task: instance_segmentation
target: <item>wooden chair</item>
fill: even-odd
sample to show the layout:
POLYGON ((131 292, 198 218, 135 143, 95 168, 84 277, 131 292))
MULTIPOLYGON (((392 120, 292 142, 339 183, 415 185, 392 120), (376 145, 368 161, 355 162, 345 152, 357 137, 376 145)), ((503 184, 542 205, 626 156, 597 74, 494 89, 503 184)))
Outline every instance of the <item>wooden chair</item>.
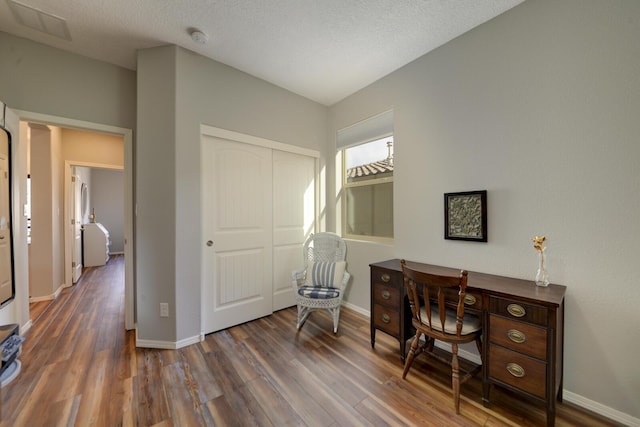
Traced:
POLYGON ((334 233, 328 232, 322 232, 311 235, 304 244, 303 253, 305 264, 304 269, 291 272, 292 285, 294 289, 298 311, 297 322, 297 330, 302 326, 311 312, 318 310, 326 310, 333 317, 334 333, 337 333, 340 311, 344 293, 351 275, 346 271, 346 243, 341 237, 334 233))
POLYGON ((482 352, 481 334, 482 320, 476 316, 464 313, 464 300, 467 284, 467 271, 462 270, 458 276, 446 276, 431 274, 415 270, 407 266, 405 260, 401 260, 404 282, 407 289, 412 315, 412 324, 416 331, 403 371, 404 380, 417 354, 424 353, 450 365, 452 369, 452 387, 456 414, 459 414, 460 386, 482 369, 481 365, 461 376, 460 367, 458 359, 458 344, 475 341, 481 356, 482 352), (451 361, 433 352, 434 344, 436 340, 451 344, 451 361), (447 293, 456 295, 454 301, 444 298, 447 293), (425 342, 420 346, 420 337, 425 335, 425 342), (446 289, 456 290, 450 293, 446 289))

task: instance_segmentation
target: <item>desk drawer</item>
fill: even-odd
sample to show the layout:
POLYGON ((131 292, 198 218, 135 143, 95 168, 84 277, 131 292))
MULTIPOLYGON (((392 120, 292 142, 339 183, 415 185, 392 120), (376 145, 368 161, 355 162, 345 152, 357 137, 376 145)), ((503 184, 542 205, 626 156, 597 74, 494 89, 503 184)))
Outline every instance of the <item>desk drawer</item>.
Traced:
POLYGON ((547 330, 541 327, 505 318, 491 314, 489 320, 489 338, 491 342, 510 349, 541 359, 546 359, 547 349, 547 330))
POLYGON ((524 322, 533 323, 542 326, 547 326, 547 308, 540 306, 524 303, 517 301, 491 296, 489 309, 491 313, 495 313, 507 318, 518 320, 524 322))
MULTIPOLYGON (((471 291, 467 291, 465 295, 464 304, 465 302, 465 308, 471 308, 477 310, 482 310, 482 298, 480 293, 471 291)), ((452 304, 452 308, 456 306, 459 298, 458 293, 457 287, 456 289, 442 289, 445 295, 445 299, 452 304)))
POLYGON ((544 362, 498 346, 491 343, 489 351, 490 355, 489 374, 490 378, 495 379, 541 398, 545 398, 545 389, 547 374, 546 370, 548 366, 544 362))
POLYGON ((393 307, 399 307, 400 303, 401 293, 399 288, 391 284, 374 283, 372 290, 373 298, 375 303, 386 305, 393 307))
POLYGON ((403 284, 403 277, 402 272, 391 272, 385 269, 381 269, 373 268, 371 272, 371 278, 373 283, 380 283, 385 284, 392 285, 396 287, 401 287, 403 284))
POLYGON ((400 315, 397 309, 390 308, 379 304, 374 304, 373 307, 372 319, 374 326, 394 336, 398 336, 400 332, 400 315))

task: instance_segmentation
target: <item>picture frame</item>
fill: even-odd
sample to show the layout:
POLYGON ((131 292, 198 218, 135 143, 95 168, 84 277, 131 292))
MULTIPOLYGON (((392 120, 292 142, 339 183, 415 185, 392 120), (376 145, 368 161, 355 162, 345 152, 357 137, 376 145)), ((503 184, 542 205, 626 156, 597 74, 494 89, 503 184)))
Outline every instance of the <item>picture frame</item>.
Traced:
POLYGON ((444 238, 451 240, 459 240, 481 242, 487 242, 487 190, 481 190, 479 191, 473 191, 449 193, 444 193, 444 213, 445 217, 444 238))

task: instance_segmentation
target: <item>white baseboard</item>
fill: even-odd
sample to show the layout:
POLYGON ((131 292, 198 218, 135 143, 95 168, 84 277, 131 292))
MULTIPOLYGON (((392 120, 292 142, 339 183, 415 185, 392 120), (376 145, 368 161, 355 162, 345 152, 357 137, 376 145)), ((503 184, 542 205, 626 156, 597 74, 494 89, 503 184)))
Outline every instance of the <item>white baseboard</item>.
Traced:
MULTIPOLYGON (((463 359, 467 360, 477 365, 481 365, 482 361, 479 353, 474 353, 461 348, 459 348, 458 353, 459 357, 463 359)), ((435 341, 435 347, 451 352, 451 345, 440 341, 435 341)))
MULTIPOLYGON (((640 419, 579 395, 563 388, 563 400, 570 403, 630 427, 640 427, 640 419)), ((479 354, 470 352, 463 349, 459 349, 459 356, 474 363, 481 364, 482 362, 479 354)), ((370 318, 370 312, 352 304, 348 303, 343 303, 344 306, 350 309, 370 318)), ((440 342, 436 342, 436 347, 449 351, 451 351, 451 345, 440 342)))
POLYGON ((627 426, 632 427, 640 427, 640 418, 636 418, 630 415, 614 409, 595 401, 589 399, 565 389, 563 389, 563 401, 565 401, 598 414, 627 426))
POLYGON ((200 335, 195 336, 191 337, 175 342, 152 340, 138 339, 136 330, 136 347, 144 348, 167 349, 176 350, 185 347, 189 345, 194 344, 201 342, 200 335))
POLYGON ((370 315, 370 311, 362 308, 351 303, 344 301, 343 300, 342 305, 343 306, 350 309, 351 310, 356 312, 369 318, 371 317, 370 315))
POLYGON ((62 285, 58 287, 58 289, 52 294, 43 296, 35 297, 29 297, 29 303, 39 302, 44 301, 49 301, 54 300, 59 296, 62 291, 64 287, 64 285, 62 285))
POLYGON ((20 334, 22 335, 29 331, 33 324, 31 319, 29 319, 20 329, 20 334))

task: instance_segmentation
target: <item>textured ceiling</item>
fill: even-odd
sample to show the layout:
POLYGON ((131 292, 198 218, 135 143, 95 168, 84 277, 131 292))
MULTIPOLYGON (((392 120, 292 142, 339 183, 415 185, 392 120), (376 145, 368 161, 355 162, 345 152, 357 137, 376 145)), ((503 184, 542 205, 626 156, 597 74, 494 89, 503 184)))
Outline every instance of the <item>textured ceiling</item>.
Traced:
POLYGON ((65 20, 71 40, 53 36, 20 24, 13 15, 8 0, 0 0, 0 30, 58 48, 132 69, 136 67, 136 50, 167 44, 178 45, 238 69, 325 105, 331 105, 441 45, 515 6, 525 0, 103 0, 16 0, 21 3, 65 20), (199 44, 192 41, 189 34, 194 27, 209 35, 209 43, 199 44))

